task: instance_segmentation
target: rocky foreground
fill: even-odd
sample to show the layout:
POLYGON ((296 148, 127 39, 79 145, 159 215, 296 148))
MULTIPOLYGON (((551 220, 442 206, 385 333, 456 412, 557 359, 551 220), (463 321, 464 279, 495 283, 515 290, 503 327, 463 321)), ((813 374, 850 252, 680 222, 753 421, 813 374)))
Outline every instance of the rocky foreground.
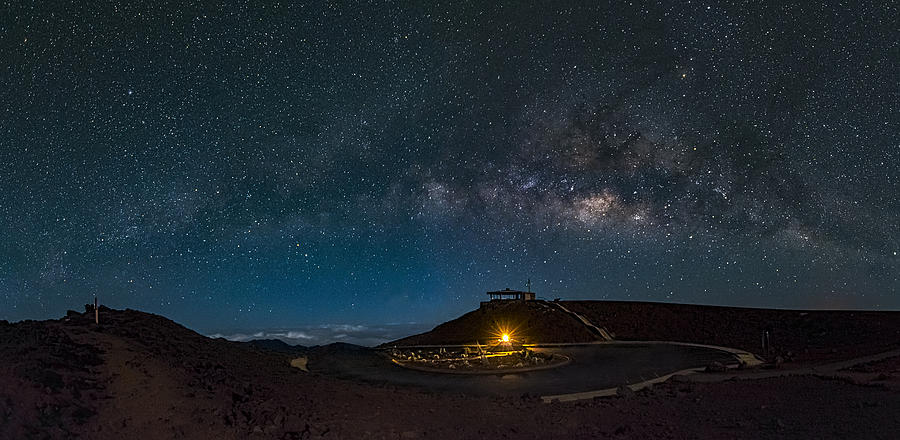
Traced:
MULTIPOLYGON (((544 404, 535 396, 491 398, 439 394, 387 385, 357 383, 290 367, 290 359, 303 352, 312 359, 355 348, 337 345, 306 350, 273 343, 256 345, 209 339, 160 316, 135 311, 100 308, 101 325, 94 325, 92 315, 71 312, 61 320, 13 323, 0 321, 0 438, 166 439, 171 438, 336 438, 757 438, 895 438, 900 426, 899 358, 891 358, 851 368, 845 374, 824 376, 814 374, 706 383, 675 380, 632 395, 581 402, 544 404)), ((897 338, 883 343, 896 346, 897 338)))

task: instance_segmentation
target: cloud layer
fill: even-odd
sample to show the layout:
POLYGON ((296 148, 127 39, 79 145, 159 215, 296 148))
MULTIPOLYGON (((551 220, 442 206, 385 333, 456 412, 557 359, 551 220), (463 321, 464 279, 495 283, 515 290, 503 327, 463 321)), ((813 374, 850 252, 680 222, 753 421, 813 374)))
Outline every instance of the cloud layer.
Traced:
POLYGON ((340 342, 366 346, 374 346, 397 339, 429 330, 431 327, 426 325, 410 323, 411 324, 391 324, 375 326, 344 324, 330 324, 314 326, 303 326, 287 329, 271 329, 218 332, 206 335, 212 338, 224 338, 232 341, 243 342, 261 339, 277 339, 292 345, 312 346, 340 342))

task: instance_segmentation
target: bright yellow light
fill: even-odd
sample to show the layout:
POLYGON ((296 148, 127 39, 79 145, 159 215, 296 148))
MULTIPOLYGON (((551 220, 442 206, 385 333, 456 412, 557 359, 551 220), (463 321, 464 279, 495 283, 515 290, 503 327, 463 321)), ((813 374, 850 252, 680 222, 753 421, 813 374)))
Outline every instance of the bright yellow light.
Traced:
POLYGON ((508 345, 514 341, 521 342, 517 333, 518 327, 507 323, 495 322, 491 333, 489 337, 494 341, 500 344, 508 345))

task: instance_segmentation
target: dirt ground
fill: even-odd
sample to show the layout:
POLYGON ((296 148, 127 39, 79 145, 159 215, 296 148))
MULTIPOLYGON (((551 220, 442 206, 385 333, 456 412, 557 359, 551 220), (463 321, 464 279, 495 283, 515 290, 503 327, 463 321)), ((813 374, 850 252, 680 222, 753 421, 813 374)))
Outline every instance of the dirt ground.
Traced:
MULTIPOLYGON (((291 354, 265 350, 246 344, 208 339, 164 318, 131 310, 119 311, 102 308, 100 326, 95 326, 88 315, 73 313, 63 320, 9 324, 0 320, 0 438, 72 438, 111 439, 214 438, 457 439, 480 438, 763 438, 895 438, 900 429, 900 391, 890 383, 808 375, 703 383, 675 380, 632 395, 567 403, 544 404, 537 396, 479 397, 353 382, 289 367, 291 354)), ((867 374, 896 375, 898 359, 890 359, 861 366, 867 374)), ((328 351, 352 349, 338 346, 310 350, 310 356, 327 356, 328 351)))

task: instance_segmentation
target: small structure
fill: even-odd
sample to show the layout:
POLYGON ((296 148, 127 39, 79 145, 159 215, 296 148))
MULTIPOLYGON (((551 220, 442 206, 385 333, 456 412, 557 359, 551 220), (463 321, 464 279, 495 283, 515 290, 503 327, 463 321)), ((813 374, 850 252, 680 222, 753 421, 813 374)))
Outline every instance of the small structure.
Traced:
POLYGON ((508 288, 498 291, 488 291, 487 293, 491 301, 528 301, 536 299, 536 294, 533 292, 528 291, 528 292, 513 290, 508 288))

